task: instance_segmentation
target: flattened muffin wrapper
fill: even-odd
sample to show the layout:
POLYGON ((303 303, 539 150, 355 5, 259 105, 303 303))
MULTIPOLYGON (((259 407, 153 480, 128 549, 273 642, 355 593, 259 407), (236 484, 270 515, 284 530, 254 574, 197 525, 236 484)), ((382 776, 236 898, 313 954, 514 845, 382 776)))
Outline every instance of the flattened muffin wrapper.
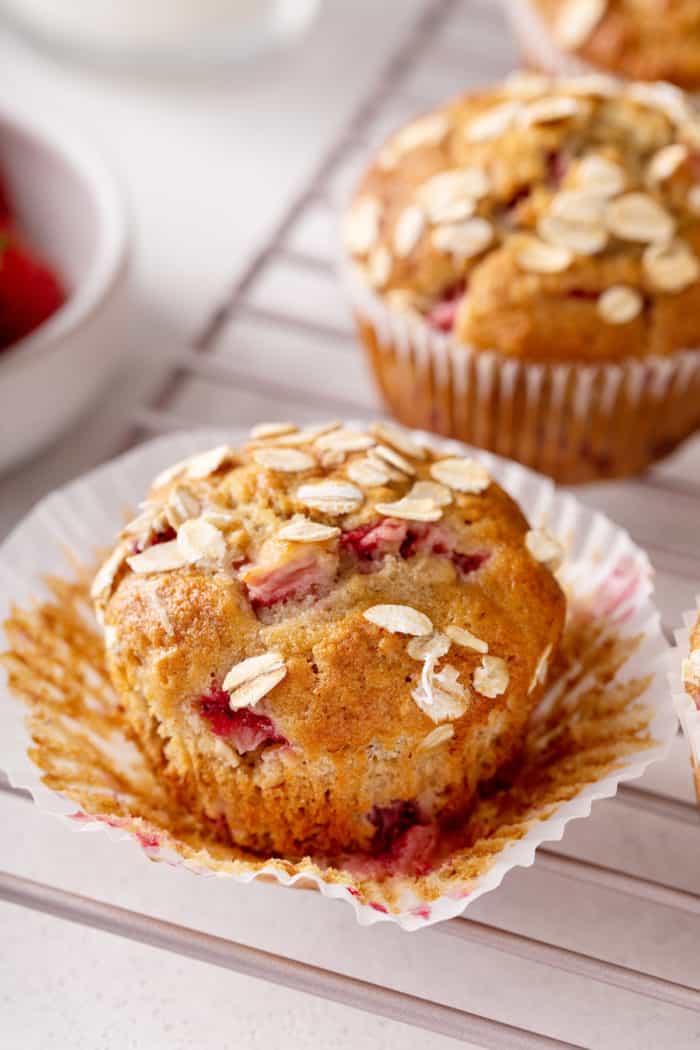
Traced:
POLYGON ((688 744, 698 802, 700 806, 700 711, 684 686, 682 672, 683 661, 688 657, 690 648, 690 637, 700 615, 700 592, 696 598, 696 607, 683 614, 683 627, 674 632, 676 644, 670 655, 670 667, 668 676, 670 684, 675 708, 688 744))
MULTIPOLYGON (((0 616, 5 626, 7 687, 0 686, 0 764, 15 787, 27 789, 43 812, 60 816, 73 831, 98 831, 140 846, 150 858, 243 883, 265 876, 286 885, 303 885, 352 904, 358 923, 393 922, 410 931, 461 914, 477 897, 497 887, 511 867, 532 865, 538 844, 560 840, 568 821, 589 815, 593 801, 613 796, 620 782, 639 777, 649 765, 665 756, 677 726, 666 683, 668 648, 652 598, 651 569, 646 555, 623 530, 529 470, 486 453, 473 452, 521 505, 533 525, 547 524, 569 552, 559 577, 569 596, 570 615, 562 654, 528 730, 522 761, 509 780, 478 799, 465 822, 461 842, 424 874, 397 874, 384 878, 325 866, 311 858, 296 862, 277 857, 260 857, 223 845, 175 802, 128 731, 105 669, 103 639, 87 598, 94 557, 109 544, 158 471, 185 456, 225 442, 237 444, 240 432, 201 430, 162 437, 120 457, 43 500, 0 547, 0 616), (91 571, 76 569, 76 560, 92 563, 91 571)), ((417 438, 449 454, 470 452, 462 445, 420 432, 417 438)), ((134 850, 134 877, 138 876, 139 858, 134 850)))
POLYGON ((700 418, 700 348, 677 351, 669 356, 632 357, 612 363, 534 363, 471 347, 431 327, 419 313, 389 304, 369 286, 362 270, 350 259, 340 258, 340 275, 382 397, 395 418, 405 425, 435 431, 514 459, 567 485, 635 474, 671 451, 697 429, 700 418))

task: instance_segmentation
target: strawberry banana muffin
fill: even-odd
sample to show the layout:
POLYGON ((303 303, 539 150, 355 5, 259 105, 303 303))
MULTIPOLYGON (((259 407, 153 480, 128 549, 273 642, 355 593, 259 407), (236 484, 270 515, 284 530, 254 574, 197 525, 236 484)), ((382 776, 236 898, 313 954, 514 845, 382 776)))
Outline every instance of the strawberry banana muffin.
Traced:
POLYGON ((608 72, 635 80, 665 80, 692 91, 700 91, 700 6, 696 0, 505 0, 528 64, 552 74, 595 70, 608 72))
POLYGON ((388 140, 361 181, 344 220, 345 275, 361 333, 386 403, 402 422, 448 434, 519 459, 567 482, 634 473, 669 451, 700 424, 700 253, 700 119, 684 94, 666 85, 629 85, 601 76, 556 80, 520 73, 493 90, 463 96, 412 123, 388 140))
POLYGON ((435 454, 404 432, 380 423, 362 432, 336 426, 298 431, 292 424, 259 425, 242 452, 222 446, 179 463, 156 478, 140 515, 127 526, 94 581, 93 596, 104 627, 109 668, 132 730, 147 746, 152 763, 182 791, 184 803, 206 816, 226 840, 260 853, 297 858, 308 853, 329 857, 348 851, 385 856, 410 869, 435 848, 437 823, 448 824, 464 814, 478 786, 516 757, 561 636, 566 600, 552 572, 561 552, 545 531, 531 530, 519 508, 474 459, 435 454))

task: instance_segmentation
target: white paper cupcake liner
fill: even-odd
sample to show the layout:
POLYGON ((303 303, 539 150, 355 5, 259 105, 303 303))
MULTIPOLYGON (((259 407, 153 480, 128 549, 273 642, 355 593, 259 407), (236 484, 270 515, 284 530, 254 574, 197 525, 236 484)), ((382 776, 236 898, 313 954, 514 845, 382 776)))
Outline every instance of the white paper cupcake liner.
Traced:
MULTIPOLYGON (((568 821, 589 815, 593 801, 613 796, 621 782, 641 776, 648 765, 665 757, 677 725, 665 678, 667 649, 652 596, 651 569, 646 555, 623 530, 522 466, 481 452, 477 454, 492 475, 519 502, 533 525, 545 523, 569 551, 559 576, 575 609, 584 608, 589 621, 623 638, 624 655, 611 684, 624 691, 626 682, 636 681, 629 708, 633 724, 640 710, 648 720, 649 739, 624 755, 596 781, 582 784, 576 794, 542 812, 533 810, 518 835, 510 839, 499 830, 498 848, 481 875, 464 881, 436 872, 429 895, 417 892, 418 881, 396 875, 387 889, 379 882, 371 900, 358 890, 354 876, 341 870, 325 872, 309 859, 297 864, 280 859, 220 859, 205 850, 182 850, 170 834, 140 818, 76 812, 76 802, 48 788, 29 755, 32 739, 25 720, 26 707, 5 688, 0 690, 0 764, 14 786, 27 789, 43 813, 61 816, 74 831, 98 831, 141 844, 148 857, 242 883, 267 875, 284 885, 310 881, 323 895, 348 901, 362 925, 388 920, 410 931, 461 914, 477 897, 497 887, 511 867, 532 865, 538 844, 560 840, 568 821)), ((43 500, 0 547, 0 620, 5 621, 16 605, 24 609, 47 598, 46 574, 67 578, 73 576, 69 551, 88 561, 96 549, 109 545, 124 519, 124 512, 135 506, 158 471, 185 456, 225 442, 236 444, 240 434, 219 430, 201 430, 162 437, 112 461, 43 500)), ((592 685, 593 670, 569 664, 566 675, 554 681, 533 719, 544 719, 557 705, 574 703, 576 696, 592 685)), ((465 446, 420 432, 418 438, 445 452, 465 454, 465 446)))
POLYGON ((430 327, 419 314, 390 304, 369 285, 360 267, 349 258, 340 258, 340 274, 383 397, 393 415, 405 425, 426 428, 513 459, 567 484, 640 473, 652 462, 674 450, 700 423, 700 348, 677 351, 669 356, 632 357, 615 363, 533 363, 474 348, 430 327))
POLYGON ((700 711, 691 697, 685 690, 682 673, 682 663, 689 656, 690 636, 700 614, 700 593, 696 598, 696 607, 683 614, 683 627, 675 631, 676 646, 670 654, 670 662, 669 679, 674 705, 689 747, 691 760, 699 805, 700 803, 700 711))

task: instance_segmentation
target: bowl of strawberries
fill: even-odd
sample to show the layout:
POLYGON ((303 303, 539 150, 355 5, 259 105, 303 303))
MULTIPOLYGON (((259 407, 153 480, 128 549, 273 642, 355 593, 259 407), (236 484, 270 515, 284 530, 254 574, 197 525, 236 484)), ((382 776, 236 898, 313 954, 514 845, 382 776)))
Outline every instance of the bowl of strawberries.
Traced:
POLYGON ((0 471, 30 456, 73 423, 101 391, 114 372, 127 346, 128 227, 125 208, 114 178, 98 154, 91 147, 52 120, 40 121, 19 111, 9 110, 0 104, 0 471))

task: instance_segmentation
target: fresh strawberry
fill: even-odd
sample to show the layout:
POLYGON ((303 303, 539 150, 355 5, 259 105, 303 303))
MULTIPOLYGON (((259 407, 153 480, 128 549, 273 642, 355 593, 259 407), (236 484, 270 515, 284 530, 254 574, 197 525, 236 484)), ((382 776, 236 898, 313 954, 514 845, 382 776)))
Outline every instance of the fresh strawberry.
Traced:
POLYGON ((60 281, 51 268, 28 248, 8 225, 0 225, 0 350, 26 336, 46 320, 64 303, 66 296, 60 281))

